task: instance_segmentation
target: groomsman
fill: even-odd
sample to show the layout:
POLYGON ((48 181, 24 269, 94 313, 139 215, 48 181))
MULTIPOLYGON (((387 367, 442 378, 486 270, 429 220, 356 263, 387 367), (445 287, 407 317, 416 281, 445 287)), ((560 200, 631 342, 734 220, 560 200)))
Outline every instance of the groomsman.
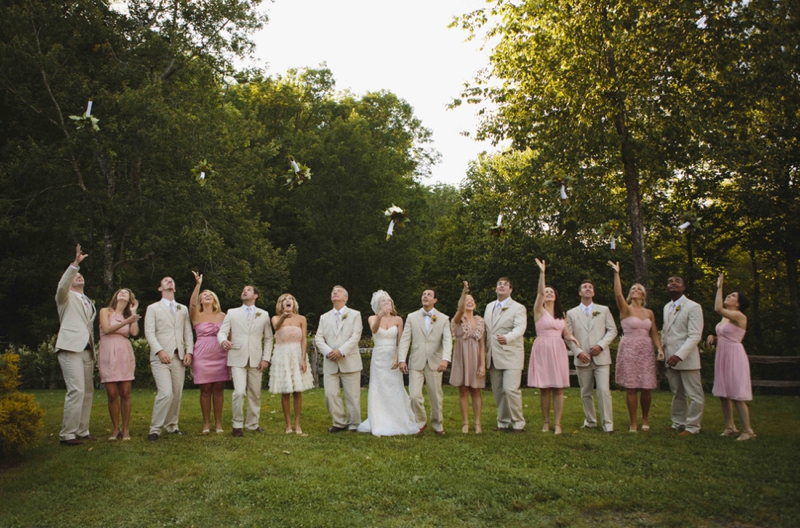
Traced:
POLYGON ((580 343, 580 347, 569 341, 568 345, 574 354, 574 364, 576 368, 580 387, 585 418, 582 428, 596 428, 597 425, 592 387, 596 387, 600 418, 603 432, 613 433, 613 415, 610 388, 610 373, 611 357, 609 345, 617 335, 617 328, 612 315, 608 307, 593 303, 594 289, 592 282, 584 279, 579 288, 581 304, 567 312, 566 321, 570 331, 580 343))
POLYGON ((523 414, 522 398, 520 386, 524 360, 524 335, 527 325, 527 311, 525 307, 511 298, 513 287, 511 281, 505 276, 497 280, 496 289, 497 301, 487 304, 484 316, 487 344, 487 359, 492 387, 497 407, 497 426, 494 430, 522 433, 526 424, 523 414))
POLYGON ((703 314, 700 305, 686 298, 684 294, 686 287, 682 277, 674 276, 668 279, 667 287, 671 302, 664 306, 664 319, 661 339, 665 354, 666 373, 673 396, 671 410, 672 430, 679 431, 679 436, 691 436, 699 433, 704 409, 704 395, 700 371, 701 367, 698 344, 702 336, 703 324, 703 314))
POLYGON ((243 437, 243 426, 249 431, 262 432, 259 423, 261 404, 261 391, 263 370, 268 367, 272 351, 273 336, 268 312, 255 306, 259 293, 258 289, 251 285, 246 285, 241 294, 243 306, 228 311, 217 335, 218 342, 228 353, 228 365, 231 369, 231 375, 234 387, 232 398, 233 423, 232 436, 243 437), (243 407, 245 396, 247 396, 247 417, 245 422, 243 407))
POLYGON ((93 324, 96 314, 95 306, 84 294, 84 278, 79 272, 80 264, 88 256, 81 253, 81 247, 78 243, 75 252, 75 259, 60 278, 55 297, 60 323, 56 344, 56 352, 67 390, 65 399, 60 440, 61 445, 73 446, 82 444, 82 440, 97 440, 88 432, 93 395, 93 375, 94 353, 93 324))
POLYGON ((426 385, 431 409, 430 423, 436 435, 444 435, 442 406, 443 402, 442 377, 451 359, 452 351, 452 342, 449 317, 433 308, 438 299, 434 289, 425 289, 421 298, 422 308, 408 315, 399 346, 399 366, 403 374, 409 374, 409 390, 412 407, 421 435, 427 427, 427 418, 422 390, 423 383, 426 385), (407 365, 406 361, 410 349, 410 357, 407 365))
POLYGON ((148 440, 158 441, 163 427, 169 434, 183 435, 178 426, 178 421, 186 367, 192 364, 193 342, 192 328, 187 307, 175 301, 175 281, 170 277, 163 277, 158 288, 162 296, 161 300, 148 306, 145 317, 145 335, 151 351, 150 358, 151 369, 157 388, 157 393, 154 404, 148 440))
POLYGON ((324 356, 323 370, 326 407, 331 415, 333 424, 328 430, 329 433, 337 433, 347 430, 355 433, 361 422, 360 385, 362 363, 358 346, 362 331, 361 313, 346 306, 349 296, 347 291, 341 286, 333 286, 331 294, 333 309, 321 316, 315 339, 315 346, 324 356), (345 412, 340 393, 343 388, 347 414, 345 412))

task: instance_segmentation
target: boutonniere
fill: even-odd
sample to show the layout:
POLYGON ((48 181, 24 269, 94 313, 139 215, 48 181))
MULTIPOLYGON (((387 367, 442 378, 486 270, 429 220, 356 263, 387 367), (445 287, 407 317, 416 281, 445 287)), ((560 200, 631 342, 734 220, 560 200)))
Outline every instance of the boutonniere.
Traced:
POLYGON ((598 311, 593 311, 592 313, 592 317, 594 317, 600 314, 600 312, 598 311))
POLYGON ((182 306, 179 304, 176 305, 176 310, 179 311, 182 309, 182 306))
POLYGON ((434 313, 431 317, 431 321, 435 323, 437 319, 437 317, 434 313))
POLYGON ((501 309, 501 313, 507 310, 509 308, 506 306, 501 309))
POLYGON ((346 313, 342 315, 342 321, 343 321, 348 318, 348 313, 346 313))
POLYGON ((675 311, 677 313, 681 311, 681 305, 677 305, 675 311))
POLYGON ((262 315, 261 312, 256 312, 255 315, 256 318, 260 317, 262 315))

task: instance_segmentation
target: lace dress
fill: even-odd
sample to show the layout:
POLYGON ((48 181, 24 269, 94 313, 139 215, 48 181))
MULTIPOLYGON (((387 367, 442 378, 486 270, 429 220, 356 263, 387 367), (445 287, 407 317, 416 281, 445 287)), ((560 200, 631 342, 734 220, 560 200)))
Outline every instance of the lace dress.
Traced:
POLYGON ((300 369, 302 357, 306 352, 301 350, 302 328, 295 326, 283 326, 275 334, 275 345, 272 355, 269 380, 269 392, 277 394, 300 392, 313 388, 313 379, 310 369, 310 365, 306 356, 307 369, 304 374, 300 369))
POLYGON ((416 434, 420 431, 413 413, 411 409, 410 400, 404 386, 403 376, 399 369, 392 370, 391 368, 396 356, 396 347, 398 327, 394 326, 388 329, 379 328, 378 332, 374 335, 374 345, 370 368, 370 378, 368 394, 368 417, 358 428, 358 432, 370 432, 376 436, 387 436, 416 434))

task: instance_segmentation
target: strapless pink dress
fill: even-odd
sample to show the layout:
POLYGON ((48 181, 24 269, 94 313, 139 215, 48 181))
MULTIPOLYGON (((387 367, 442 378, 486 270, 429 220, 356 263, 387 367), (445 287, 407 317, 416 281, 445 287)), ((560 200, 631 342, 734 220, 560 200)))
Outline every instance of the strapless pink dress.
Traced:
POLYGON ((715 377, 712 392, 715 396, 741 401, 752 401, 752 392, 749 360, 741 342, 746 334, 745 330, 730 323, 719 323, 716 327, 717 338, 715 364, 715 377))
POLYGON ((621 321, 624 334, 619 343, 616 363, 615 378, 616 383, 624 388, 653 390, 657 387, 656 368, 656 361, 653 343, 650 333, 652 324, 650 319, 643 320, 636 317, 630 316, 621 321))
POLYGON ((569 359, 566 347, 562 335, 565 324, 565 319, 556 319, 546 312, 535 324, 537 336, 532 347, 528 373, 528 386, 542 388, 562 388, 570 386, 569 375, 569 359))

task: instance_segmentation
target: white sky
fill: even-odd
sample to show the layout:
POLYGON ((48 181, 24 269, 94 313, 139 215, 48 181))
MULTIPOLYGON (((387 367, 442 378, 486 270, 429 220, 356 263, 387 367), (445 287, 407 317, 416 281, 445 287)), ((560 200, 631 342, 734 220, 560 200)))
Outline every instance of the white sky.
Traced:
POLYGON ((378 0, 276 0, 267 7, 270 19, 264 30, 253 36, 256 46, 254 66, 268 65, 268 74, 283 74, 290 68, 317 67, 324 61, 333 74, 338 91, 349 89, 358 96, 370 91, 389 90, 413 106, 415 114, 433 134, 433 146, 441 155, 441 162, 432 169, 432 177, 424 183, 440 182, 458 185, 465 176, 468 161, 476 158, 479 152, 497 150, 488 143, 479 143, 459 133, 467 130, 474 136, 477 126, 477 106, 467 105, 448 111, 446 105, 461 94, 462 85, 488 64, 487 52, 479 50, 481 41, 466 42, 467 33, 459 28, 447 29, 453 17, 486 6, 485 0, 407 0, 403 2, 389 2, 378 0))

